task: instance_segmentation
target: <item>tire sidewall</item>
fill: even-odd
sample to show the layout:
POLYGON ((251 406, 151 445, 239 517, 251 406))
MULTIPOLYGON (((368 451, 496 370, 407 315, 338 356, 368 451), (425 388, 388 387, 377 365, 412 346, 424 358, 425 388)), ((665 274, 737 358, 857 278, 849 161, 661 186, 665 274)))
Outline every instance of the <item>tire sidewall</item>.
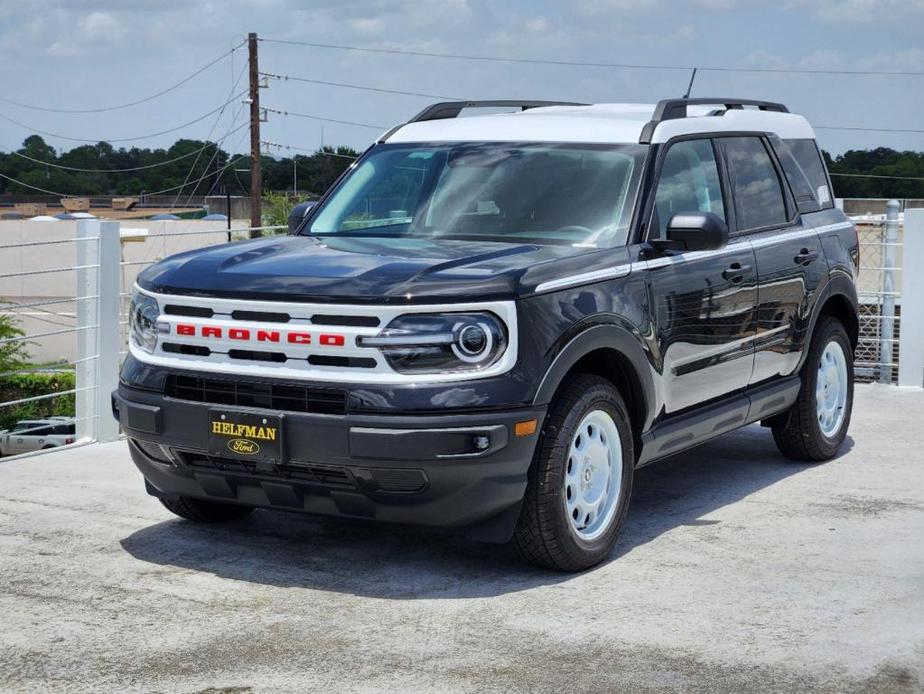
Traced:
POLYGON ((843 351, 845 356, 847 369, 847 395, 845 403, 846 412, 838 430, 831 438, 823 434, 816 417, 813 419, 815 430, 819 440, 830 449, 832 455, 839 449, 845 439, 851 420, 854 391, 854 378, 853 349, 849 339, 842 325, 836 321, 826 321, 819 331, 810 356, 810 360, 807 364, 806 385, 807 391, 811 399, 812 407, 817 411, 817 400, 816 387, 818 379, 818 369, 821 357, 829 343, 836 341, 843 351))
POLYGON ((554 460, 547 459, 546 464, 555 466, 555 474, 552 478, 556 482, 555 496, 557 500, 555 518, 559 538, 566 538, 573 546, 571 551, 587 556, 605 555, 610 551, 627 513, 631 494, 634 465, 632 434, 629 418, 622 400, 614 388, 601 385, 589 389, 571 409, 562 427, 543 454, 556 456, 554 460), (606 531, 593 540, 588 540, 579 535, 569 520, 565 500, 565 482, 567 461, 571 443, 578 426, 586 415, 593 410, 605 411, 613 420, 619 434, 622 457, 622 477, 617 507, 606 531))

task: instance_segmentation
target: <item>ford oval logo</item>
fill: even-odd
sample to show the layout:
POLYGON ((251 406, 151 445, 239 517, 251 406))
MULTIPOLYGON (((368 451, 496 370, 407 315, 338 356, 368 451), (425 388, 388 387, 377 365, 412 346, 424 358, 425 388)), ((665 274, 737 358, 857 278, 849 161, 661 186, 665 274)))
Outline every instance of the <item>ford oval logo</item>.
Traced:
POLYGON ((259 445, 255 442, 247 439, 236 438, 228 441, 227 444, 228 449, 233 452, 240 455, 255 455, 259 453, 260 449, 259 445))

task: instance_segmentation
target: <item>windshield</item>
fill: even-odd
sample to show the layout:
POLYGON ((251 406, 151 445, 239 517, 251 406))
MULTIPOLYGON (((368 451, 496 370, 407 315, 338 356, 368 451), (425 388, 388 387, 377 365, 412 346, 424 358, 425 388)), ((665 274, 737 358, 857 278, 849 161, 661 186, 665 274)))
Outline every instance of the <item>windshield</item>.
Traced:
POLYGON ((593 145, 573 144, 450 143, 433 145, 417 144, 380 145, 372 149, 323 204, 303 232, 312 235, 417 237, 603 247, 625 242, 646 147, 639 145, 593 145))

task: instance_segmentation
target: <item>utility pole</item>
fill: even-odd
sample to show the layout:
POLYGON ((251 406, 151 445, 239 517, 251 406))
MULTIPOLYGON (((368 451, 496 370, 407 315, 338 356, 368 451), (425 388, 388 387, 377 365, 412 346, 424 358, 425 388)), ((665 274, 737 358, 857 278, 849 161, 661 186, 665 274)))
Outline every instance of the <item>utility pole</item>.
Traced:
MULTIPOLYGON (((249 74, 250 118, 251 166, 250 201, 251 212, 250 227, 255 228, 262 227, 262 185, 260 131, 260 123, 261 117, 259 100, 258 42, 256 33, 248 33, 249 74)), ((262 236, 262 232, 258 230, 249 232, 251 238, 262 236)))

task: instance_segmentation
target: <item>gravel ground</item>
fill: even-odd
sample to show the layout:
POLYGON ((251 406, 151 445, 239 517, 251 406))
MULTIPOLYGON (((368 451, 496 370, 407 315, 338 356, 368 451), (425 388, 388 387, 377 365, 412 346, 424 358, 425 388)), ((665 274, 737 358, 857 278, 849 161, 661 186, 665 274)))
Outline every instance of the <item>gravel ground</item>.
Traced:
POLYGON ((520 564, 509 548, 480 545, 438 533, 259 511, 246 520, 220 527, 200 527, 175 519, 147 495, 122 443, 91 446, 0 464, 0 691, 274 692, 291 691, 510 692, 708 691, 713 692, 924 692, 924 452, 921 448, 924 392, 859 386, 851 435, 842 457, 822 466, 802 466, 781 460, 767 431, 754 426, 640 471, 627 527, 609 562, 580 576, 542 572, 520 564))

